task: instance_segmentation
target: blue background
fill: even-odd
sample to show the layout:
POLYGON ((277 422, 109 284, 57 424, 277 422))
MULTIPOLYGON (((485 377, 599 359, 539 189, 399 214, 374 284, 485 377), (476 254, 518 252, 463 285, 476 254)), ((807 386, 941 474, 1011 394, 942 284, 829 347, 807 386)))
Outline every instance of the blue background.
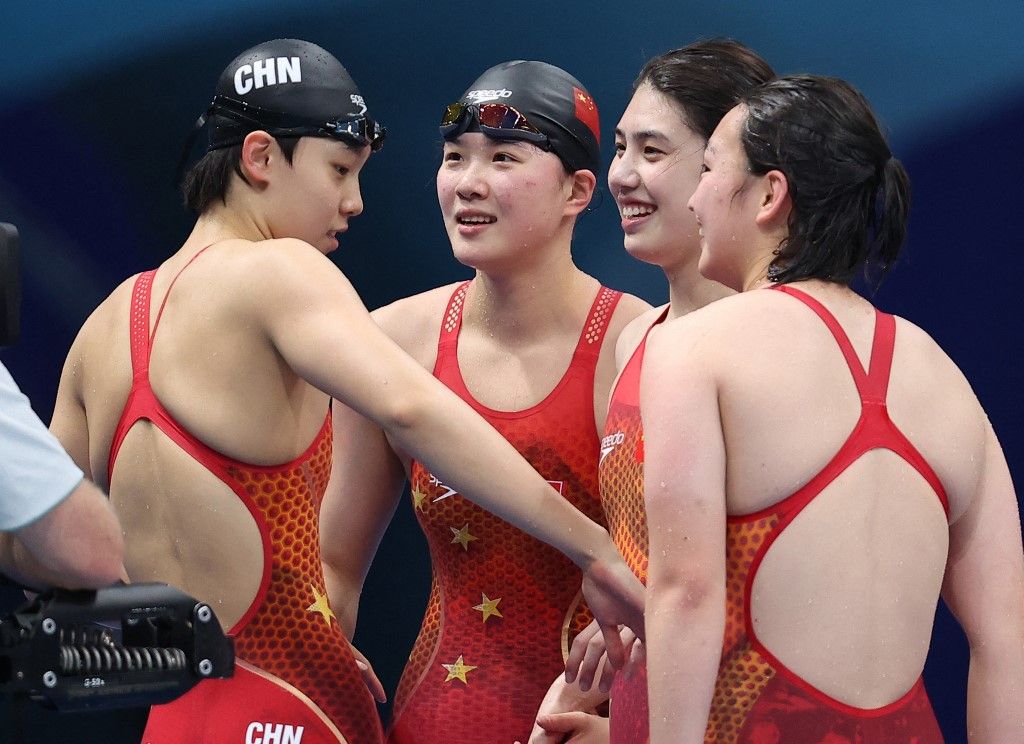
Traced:
MULTIPOLYGON (((64 355, 84 317, 127 275, 155 265, 177 248, 192 226, 173 184, 173 171, 186 134, 211 97, 216 76, 239 51, 271 37, 293 36, 317 42, 338 56, 359 83, 372 113, 389 127, 390 139, 364 172, 365 214, 355 220, 335 258, 371 308, 469 274, 451 259, 432 184, 440 150, 435 127, 440 113, 485 67, 512 58, 542 59, 566 68, 582 80, 599 103, 606 160, 611 157, 611 130, 629 98, 630 82, 647 57, 702 37, 729 35, 754 47, 781 73, 806 71, 845 77, 871 98, 913 180, 914 204, 906 254, 875 300, 926 328, 961 366, 988 411, 1019 482, 1024 441, 1020 320, 1015 287, 1024 270, 1021 173, 1024 169, 1024 2, 1003 0, 984 3, 906 2, 893 9, 879 3, 795 0, 773 4, 734 0, 695 2, 448 2, 434 6, 409 0, 387 2, 188 0, 169 2, 6 2, 0 17, 0 217, 21 230, 24 274, 23 341, 0 357, 48 421, 64 355)), ((415 633, 429 582, 429 558, 408 508, 403 506, 370 577, 357 641, 392 690, 415 633)), ((661 274, 624 256, 614 203, 605 190, 594 209, 580 221, 575 244, 577 261, 605 282, 659 303, 667 299, 661 274)), ((940 607, 925 681, 950 742, 962 741, 967 650, 957 626, 940 607)))

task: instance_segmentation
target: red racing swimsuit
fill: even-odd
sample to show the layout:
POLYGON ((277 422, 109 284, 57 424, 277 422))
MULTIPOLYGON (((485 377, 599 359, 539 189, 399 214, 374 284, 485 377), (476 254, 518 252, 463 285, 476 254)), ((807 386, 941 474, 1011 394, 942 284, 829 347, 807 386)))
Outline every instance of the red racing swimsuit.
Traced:
MULTIPOLYGON (((537 710, 551 682, 562 672, 570 641, 592 619, 581 600, 581 572, 565 556, 463 498, 413 461, 411 479, 413 510, 428 540, 433 569, 431 593, 422 626, 395 696, 395 720, 388 740, 393 744, 456 742, 460 744, 487 744, 528 740, 537 710)), ((566 373, 544 401, 518 412, 495 411, 477 402, 468 390, 458 367, 457 347, 468 282, 458 286, 449 302, 441 329, 434 375, 460 396, 500 432, 565 498, 593 520, 604 523, 597 493, 597 433, 594 421, 594 374, 608 323, 621 294, 605 288, 599 289, 566 373)))
MULTIPOLYGON (((948 496, 931 467, 887 415, 886 400, 896 329, 894 317, 876 310, 876 325, 868 371, 864 370, 841 326, 822 304, 797 288, 781 285, 774 288, 800 300, 814 311, 829 328, 845 358, 861 398, 862 413, 852 433, 830 462, 799 491, 758 513, 728 516, 726 538, 726 623, 722 654, 704 744, 942 744, 942 735, 920 678, 902 697, 883 707, 872 709, 857 708, 834 699, 795 674, 760 643, 754 632, 750 609, 751 592, 758 567, 775 540, 809 503, 862 455, 877 448, 892 451, 916 470, 930 484, 948 515, 948 496)), ((645 739, 612 737, 612 744, 634 744, 645 739)), ((641 702, 627 699, 626 708, 639 709, 641 702)), ((616 698, 612 699, 612 722, 615 727, 616 698)), ((611 523, 614 510, 605 505, 611 523)))
MULTIPOLYGON (((667 307, 652 324, 622 370, 611 394, 602 442, 599 470, 601 501, 607 518, 610 535, 628 565, 643 583, 647 583, 648 555, 648 537, 643 487, 644 460, 643 431, 639 405, 639 382, 648 335, 653 327, 664 320, 668 312, 667 307)), ((646 667, 641 667, 630 678, 617 674, 611 691, 610 712, 610 743, 615 744, 642 744, 649 739, 646 667)))
POLYGON ((157 399, 149 382, 149 360, 160 317, 150 336, 149 327, 151 289, 155 270, 140 275, 134 285, 130 328, 133 383, 113 440, 108 463, 108 484, 113 476, 116 457, 127 433, 137 421, 147 420, 231 489, 247 507, 259 529, 263 544, 261 585, 247 611, 229 632, 234 638, 237 663, 233 679, 204 681, 176 701, 152 708, 143 740, 144 744, 177 744, 181 742, 257 744, 380 744, 383 735, 374 703, 362 680, 350 648, 328 604, 320 559, 318 515, 331 468, 332 452, 331 412, 307 450, 290 462, 273 467, 241 463, 209 448, 180 426, 157 399))

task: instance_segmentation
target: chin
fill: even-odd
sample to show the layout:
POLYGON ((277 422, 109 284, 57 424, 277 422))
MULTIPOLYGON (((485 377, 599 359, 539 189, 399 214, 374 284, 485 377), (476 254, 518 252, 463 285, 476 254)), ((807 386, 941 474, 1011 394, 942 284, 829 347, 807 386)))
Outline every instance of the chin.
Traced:
POLYGON ((706 279, 717 282, 733 290, 738 292, 742 291, 742 282, 738 274, 721 265, 707 259, 707 252, 705 251, 699 260, 697 267, 700 274, 706 279))
POLYGON ((482 246, 477 245, 469 246, 457 240, 452 242, 452 254, 456 261, 465 266, 475 269, 481 264, 486 263, 487 250, 482 250, 482 246))
POLYGON ((625 236, 624 249, 629 256, 639 261, 656 266, 662 267, 678 261, 679 247, 653 243, 652 241, 630 239, 634 236, 625 236))

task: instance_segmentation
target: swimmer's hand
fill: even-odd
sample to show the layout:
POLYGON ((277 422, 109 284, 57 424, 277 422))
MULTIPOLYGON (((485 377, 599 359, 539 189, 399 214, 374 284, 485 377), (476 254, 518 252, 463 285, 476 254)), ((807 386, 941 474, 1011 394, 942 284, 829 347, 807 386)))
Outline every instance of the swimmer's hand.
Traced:
POLYGON ((580 711, 540 715, 527 744, 608 744, 610 736, 609 729, 609 719, 593 714, 580 711))
POLYGON ((383 686, 372 667, 370 663, 362 653, 354 646, 350 643, 350 647, 355 658, 356 664, 360 671, 364 682, 367 688, 376 701, 383 703, 387 702, 387 698, 383 686))
MULTIPOLYGON (((592 689, 595 679, 599 683, 597 689, 606 697, 610 691, 616 672, 608 661, 605 639, 595 621, 593 622, 575 638, 566 662, 565 684, 577 686, 581 693, 586 693, 592 689)), ((643 645, 630 629, 624 627, 619 630, 619 638, 629 660, 622 672, 628 676, 633 672, 636 666, 644 661, 643 645)))
MULTIPOLYGON (((645 587, 626 565, 609 540, 610 554, 595 558, 583 568, 582 592, 587 603, 599 626, 605 642, 605 650, 609 663, 616 669, 622 668, 628 660, 627 650, 619 634, 620 626, 628 626, 640 639, 644 637, 644 614, 645 587)), ((576 672, 569 674, 567 669, 567 681, 572 682, 576 672)))
MULTIPOLYGON (((581 744, 608 744, 608 719, 596 714, 595 709, 607 701, 608 695, 596 689, 589 692, 582 691, 577 685, 567 683, 563 675, 559 675, 552 683, 539 708, 536 720, 528 744, 560 744, 565 741, 581 744)), ((595 622, 589 628, 600 638, 600 631, 595 622)))

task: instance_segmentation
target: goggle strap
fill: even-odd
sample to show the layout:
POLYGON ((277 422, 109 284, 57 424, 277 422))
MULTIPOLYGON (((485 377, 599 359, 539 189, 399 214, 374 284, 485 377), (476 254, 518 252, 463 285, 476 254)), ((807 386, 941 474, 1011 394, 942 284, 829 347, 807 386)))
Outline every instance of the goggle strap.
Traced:
POLYGON ((185 171, 197 138, 207 122, 207 112, 203 112, 197 119, 184 145, 175 170, 174 182, 176 187, 180 188, 185 171))

